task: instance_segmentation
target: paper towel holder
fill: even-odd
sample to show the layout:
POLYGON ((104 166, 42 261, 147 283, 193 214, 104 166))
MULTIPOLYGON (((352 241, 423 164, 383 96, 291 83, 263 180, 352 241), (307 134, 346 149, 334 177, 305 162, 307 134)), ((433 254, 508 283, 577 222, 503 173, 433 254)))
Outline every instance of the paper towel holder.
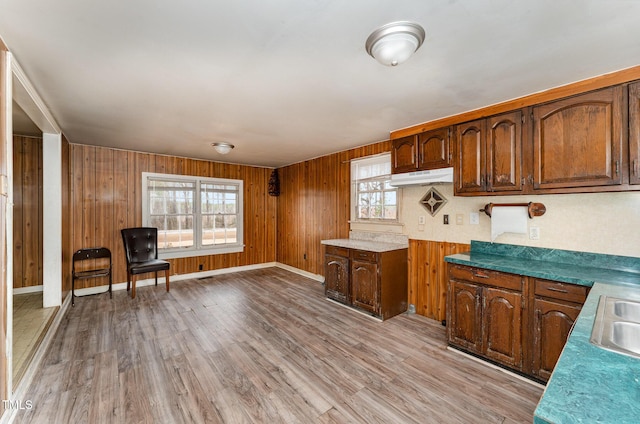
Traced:
POLYGON ((530 203, 490 203, 486 204, 484 208, 479 210, 481 212, 485 212, 487 216, 491 217, 492 210, 494 206, 505 207, 528 207, 528 212, 529 218, 541 216, 546 212, 546 207, 541 203, 528 202, 530 203))

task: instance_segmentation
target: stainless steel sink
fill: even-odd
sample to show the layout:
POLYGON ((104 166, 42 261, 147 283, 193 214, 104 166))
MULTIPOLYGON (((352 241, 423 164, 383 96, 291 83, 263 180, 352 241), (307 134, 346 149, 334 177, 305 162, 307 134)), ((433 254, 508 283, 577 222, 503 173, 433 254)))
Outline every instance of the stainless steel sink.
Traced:
POLYGON ((625 300, 616 300, 614 303, 614 314, 622 319, 626 321, 630 321, 640 323, 640 302, 637 302, 625 300))
POLYGON ((616 298, 605 296, 601 296, 599 302, 591 337, 591 343, 602 348, 623 354, 640 358, 640 302, 616 298))

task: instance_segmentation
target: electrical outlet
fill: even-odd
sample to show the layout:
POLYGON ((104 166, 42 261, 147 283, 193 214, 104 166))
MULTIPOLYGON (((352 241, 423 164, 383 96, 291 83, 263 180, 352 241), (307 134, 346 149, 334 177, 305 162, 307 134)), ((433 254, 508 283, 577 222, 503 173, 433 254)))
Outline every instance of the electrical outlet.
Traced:
POLYGON ((470 222, 470 224, 475 225, 479 225, 479 213, 477 212, 471 212, 469 216, 470 222))
POLYGON ((426 221, 426 217, 424 216, 419 216, 419 225, 425 225, 426 221))
POLYGON ((464 221, 464 215, 462 214, 456 214, 456 225, 463 225, 464 221))
POLYGON ((540 228, 538 227, 530 227, 529 230, 529 239, 532 240, 539 240, 540 238, 540 228))

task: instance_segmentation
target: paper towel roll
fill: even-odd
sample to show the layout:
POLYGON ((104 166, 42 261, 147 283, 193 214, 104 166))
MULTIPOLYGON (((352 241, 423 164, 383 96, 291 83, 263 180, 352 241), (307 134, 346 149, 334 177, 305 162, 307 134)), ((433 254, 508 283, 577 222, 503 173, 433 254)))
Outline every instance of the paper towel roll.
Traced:
POLYGON ((500 235, 507 232, 521 234, 526 234, 527 230, 528 208, 525 206, 500 206, 494 205, 491 211, 491 240, 492 242, 500 235))

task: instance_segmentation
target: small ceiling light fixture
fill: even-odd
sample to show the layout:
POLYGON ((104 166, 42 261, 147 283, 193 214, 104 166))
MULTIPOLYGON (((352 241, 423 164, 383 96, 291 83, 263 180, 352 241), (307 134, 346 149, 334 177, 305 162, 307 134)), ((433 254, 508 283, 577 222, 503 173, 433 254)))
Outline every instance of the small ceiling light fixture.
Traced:
POLYGON ((407 21, 399 21, 386 24, 372 32, 366 41, 366 51, 380 63, 387 66, 395 66, 407 60, 422 44, 425 38, 425 31, 419 24, 407 21))
POLYGON ((211 143, 211 144, 217 152, 224 155, 229 153, 235 146, 232 144, 224 142, 213 142, 215 143, 211 143))

